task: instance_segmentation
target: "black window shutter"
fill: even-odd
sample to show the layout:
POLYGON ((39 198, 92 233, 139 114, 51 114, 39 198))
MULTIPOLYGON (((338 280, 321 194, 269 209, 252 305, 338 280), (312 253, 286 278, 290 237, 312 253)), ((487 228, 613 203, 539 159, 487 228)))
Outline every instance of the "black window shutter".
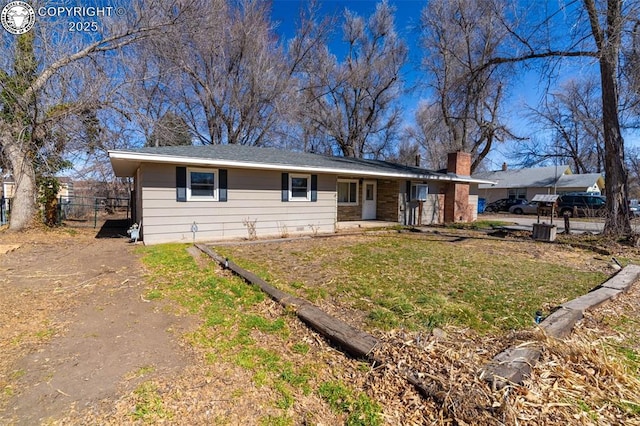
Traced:
POLYGON ((406 183, 406 201, 410 201, 411 197, 411 181, 407 180, 406 183))
POLYGON ((283 202, 290 201, 288 200, 289 186, 289 174, 287 173, 282 173, 281 188, 281 198, 283 202))
POLYGON ((226 202, 227 200, 227 169, 220 169, 219 172, 219 201, 222 202, 226 202))
POLYGON ((313 174, 315 175, 311 175, 311 200, 312 202, 316 202, 317 200, 317 175, 313 174))
POLYGON ((181 202, 187 202, 187 176, 186 167, 176 167, 176 201, 181 202))

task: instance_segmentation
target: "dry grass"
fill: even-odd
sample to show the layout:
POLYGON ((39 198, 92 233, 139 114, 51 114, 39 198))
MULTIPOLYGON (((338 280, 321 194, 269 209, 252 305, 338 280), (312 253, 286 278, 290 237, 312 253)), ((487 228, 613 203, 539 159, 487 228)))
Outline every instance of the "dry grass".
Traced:
POLYGON ((461 329, 450 328, 427 336, 397 332, 387 334, 383 344, 375 355, 388 362, 373 370, 366 385, 373 397, 385 405, 385 413, 397 424, 475 424, 492 425, 605 424, 640 424, 639 400, 640 380, 621 359, 612 356, 604 349, 602 340, 579 334, 564 342, 548 339, 536 332, 521 332, 499 339, 486 336, 480 337, 461 329), (496 350, 513 344, 524 344, 543 343, 544 350, 541 362, 535 366, 531 377, 521 386, 510 386, 495 392, 479 377, 479 372, 496 350), (409 388, 402 377, 409 374, 414 375, 423 382, 428 396, 424 398, 414 389, 409 388))
MULTIPOLYGON (((184 256, 185 246, 145 248, 150 295, 181 301, 177 315, 195 314, 199 321, 198 332, 180 337, 181 346, 191 355, 192 364, 182 372, 148 379, 141 369, 131 373, 142 383, 133 392, 122 392, 88 407, 71 407, 64 417, 50 424, 319 424, 368 424, 343 412, 336 412, 321 394, 323 383, 341 383, 355 395, 365 395, 381 407, 380 421, 388 425, 426 424, 541 425, 557 424, 640 425, 639 384, 640 328, 640 287, 637 283, 628 293, 588 314, 570 339, 563 342, 547 339, 531 325, 512 331, 496 328, 479 332, 459 323, 411 330, 405 327, 373 331, 382 342, 374 354, 385 363, 373 366, 347 358, 272 301, 260 298, 243 283, 207 263, 184 256), (542 343, 543 356, 523 386, 509 386, 496 392, 478 376, 481 368, 496 354, 510 345, 542 343), (245 354, 273 354, 279 361, 267 367, 237 356, 245 354), (410 373, 422 381, 426 396, 421 394, 404 378, 410 373), (248 328, 247 344, 233 344, 251 317, 254 325, 248 328), (261 324, 284 324, 281 332, 261 328, 261 324), (305 375, 303 384, 292 380, 305 375)), ((336 239, 324 239, 329 254, 319 259, 304 257, 311 247, 308 240, 287 249, 278 245, 249 246, 242 248, 254 258, 267 258, 264 269, 278 285, 308 295, 314 289, 318 305, 357 326, 368 320, 357 306, 341 302, 350 300, 348 293, 332 294, 307 283, 320 283, 335 289, 344 270, 321 270, 322 262, 346 252, 354 256, 343 260, 359 262, 373 252, 341 251, 336 239)), ((437 236, 438 244, 466 252, 485 244, 485 255, 490 259, 524 260, 528 256, 538 264, 562 266, 592 277, 607 271, 609 259, 564 245, 525 244, 517 241, 486 240, 475 234, 468 238, 437 236)), ((372 286, 371 276, 389 277, 382 268, 365 277, 372 286)), ((624 259, 637 259, 637 254, 622 251, 624 259)))
MULTIPOLYGON (((443 328, 411 330, 397 327, 386 332, 374 331, 382 343, 373 355, 384 362, 363 374, 348 379, 382 405, 386 424, 485 424, 489 425, 608 424, 640 425, 640 374, 638 368, 638 345, 631 343, 640 341, 638 328, 634 327, 639 319, 636 309, 640 292, 637 284, 633 290, 590 314, 569 340, 563 341, 548 339, 532 325, 513 332, 479 333, 466 327, 450 324, 443 328), (542 358, 533 370, 531 378, 521 386, 509 386, 499 391, 493 390, 478 374, 491 358, 509 346, 535 344, 543 346, 542 358), (423 382, 424 395, 406 381, 408 374, 423 382), (620 330, 621 324, 628 326, 624 331, 613 332, 612 324, 620 330), (621 341, 627 343, 623 351, 619 350, 621 341)), ((295 277, 293 288, 301 289, 306 280, 320 277, 323 283, 334 283, 335 277, 325 270, 315 268, 323 263, 310 254, 304 263, 286 263, 284 256, 293 254, 296 262, 302 258, 296 251, 318 254, 318 247, 306 241, 287 250, 282 246, 274 245, 225 248, 226 254, 251 253, 254 265, 257 258, 267 258, 271 280, 282 286, 292 286, 289 277, 295 277)), ((607 269, 609 260, 584 250, 577 250, 565 245, 542 245, 534 243, 490 241, 486 251, 496 258, 522 259, 529 256, 542 265, 557 264, 566 266, 566 274, 607 269)), ((325 297, 316 301, 324 308, 353 323, 364 317, 353 313, 353 308, 340 303, 345 300, 328 290, 325 297)), ((343 251, 342 241, 333 239, 323 244, 338 258, 343 251)), ((453 243, 468 251, 471 245, 488 241, 462 239, 453 243)), ((382 279, 388 278, 388 272, 377 270, 382 279)), ((370 280, 370 286, 377 286, 378 282, 370 280)), ((626 253, 634 258, 636 253, 626 253)))
POLYGON ((600 283, 611 273, 610 260, 586 250, 574 249, 568 246, 492 238, 483 234, 466 232, 451 234, 383 234, 341 237, 256 245, 216 248, 237 263, 265 277, 273 284, 300 297, 309 299, 347 319, 359 318, 363 326, 371 330, 403 328, 420 331, 449 324, 486 332, 499 332, 530 327, 535 311, 545 311, 585 293, 600 283))

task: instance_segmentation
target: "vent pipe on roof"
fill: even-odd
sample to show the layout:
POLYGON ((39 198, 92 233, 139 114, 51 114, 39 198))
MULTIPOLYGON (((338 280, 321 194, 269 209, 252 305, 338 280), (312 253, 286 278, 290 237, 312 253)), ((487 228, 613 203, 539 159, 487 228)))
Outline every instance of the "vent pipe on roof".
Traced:
POLYGON ((502 171, 506 171, 508 170, 508 166, 506 162, 503 162, 502 167, 502 171))

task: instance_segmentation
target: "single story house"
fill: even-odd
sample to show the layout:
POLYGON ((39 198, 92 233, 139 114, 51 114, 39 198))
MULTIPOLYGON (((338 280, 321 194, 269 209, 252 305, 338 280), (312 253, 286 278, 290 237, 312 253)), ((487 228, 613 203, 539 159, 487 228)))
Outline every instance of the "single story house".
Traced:
MULTIPOLYGON (((6 200, 10 200, 14 197, 15 193, 15 188, 16 184, 12 176, 9 175, 3 178, 1 187, 0 188, 0 197, 6 200)), ((58 181, 60 182, 60 188, 57 197, 59 199, 68 200, 73 194, 73 183, 70 178, 66 177, 58 177, 58 181)))
POLYGON ((483 183, 478 185, 477 192, 473 192, 488 203, 505 198, 525 199, 530 200, 537 194, 562 194, 570 192, 585 192, 599 194, 603 192, 605 183, 604 178, 600 173, 580 174, 573 174, 568 165, 516 169, 510 170, 504 164, 502 170, 473 174, 473 178, 493 181, 493 184, 483 183))
POLYGON ((253 225, 257 237, 290 235, 304 233, 335 232, 342 221, 378 220, 410 225, 433 223, 472 221, 476 218, 477 196, 470 196, 470 186, 490 182, 470 177, 470 155, 465 153, 450 153, 448 172, 442 173, 382 161, 329 156, 239 145, 148 147, 138 149, 109 151, 110 162, 117 177, 134 177, 134 192, 132 196, 132 217, 141 227, 142 238, 145 244, 197 240, 212 240, 247 237, 249 229, 253 225))
POLYGON ((589 173, 585 174, 564 174, 559 179, 556 186, 556 194, 562 194, 572 192, 584 192, 599 195, 604 193, 605 185, 605 180, 603 175, 599 173, 589 173))

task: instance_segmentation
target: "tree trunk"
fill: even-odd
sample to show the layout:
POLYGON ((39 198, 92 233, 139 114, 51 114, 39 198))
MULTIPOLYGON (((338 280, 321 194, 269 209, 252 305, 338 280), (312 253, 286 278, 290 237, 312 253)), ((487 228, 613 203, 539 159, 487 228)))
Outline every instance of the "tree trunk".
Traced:
POLYGON ((353 158, 357 157, 356 156, 355 148, 352 142, 347 142, 345 143, 340 143, 340 146, 344 157, 353 158))
POLYGON ((629 214, 628 187, 628 174, 624 159, 624 141, 621 134, 618 118, 618 109, 615 73, 605 54, 600 58, 601 79, 602 89, 603 117, 605 152, 606 185, 605 190, 608 206, 604 230, 605 235, 619 236, 630 235, 631 231, 629 214))
POLYGON ((629 236, 631 232, 628 197, 628 174, 624 159, 624 142, 620 130, 618 102, 617 71, 621 40, 622 10, 622 0, 607 0, 606 25, 604 29, 599 25, 598 14, 594 0, 584 0, 585 7, 589 16, 593 37, 598 48, 603 112, 603 126, 605 153, 605 160, 606 182, 605 193, 607 197, 607 216, 603 233, 612 236, 629 236))
POLYGON ((20 143, 9 129, 5 128, 1 130, 2 145, 4 146, 4 152, 9 164, 15 184, 15 190, 11 204, 10 217, 10 230, 18 231, 27 228, 32 224, 37 212, 36 196, 37 192, 35 170, 28 154, 22 147, 24 144, 20 143))

